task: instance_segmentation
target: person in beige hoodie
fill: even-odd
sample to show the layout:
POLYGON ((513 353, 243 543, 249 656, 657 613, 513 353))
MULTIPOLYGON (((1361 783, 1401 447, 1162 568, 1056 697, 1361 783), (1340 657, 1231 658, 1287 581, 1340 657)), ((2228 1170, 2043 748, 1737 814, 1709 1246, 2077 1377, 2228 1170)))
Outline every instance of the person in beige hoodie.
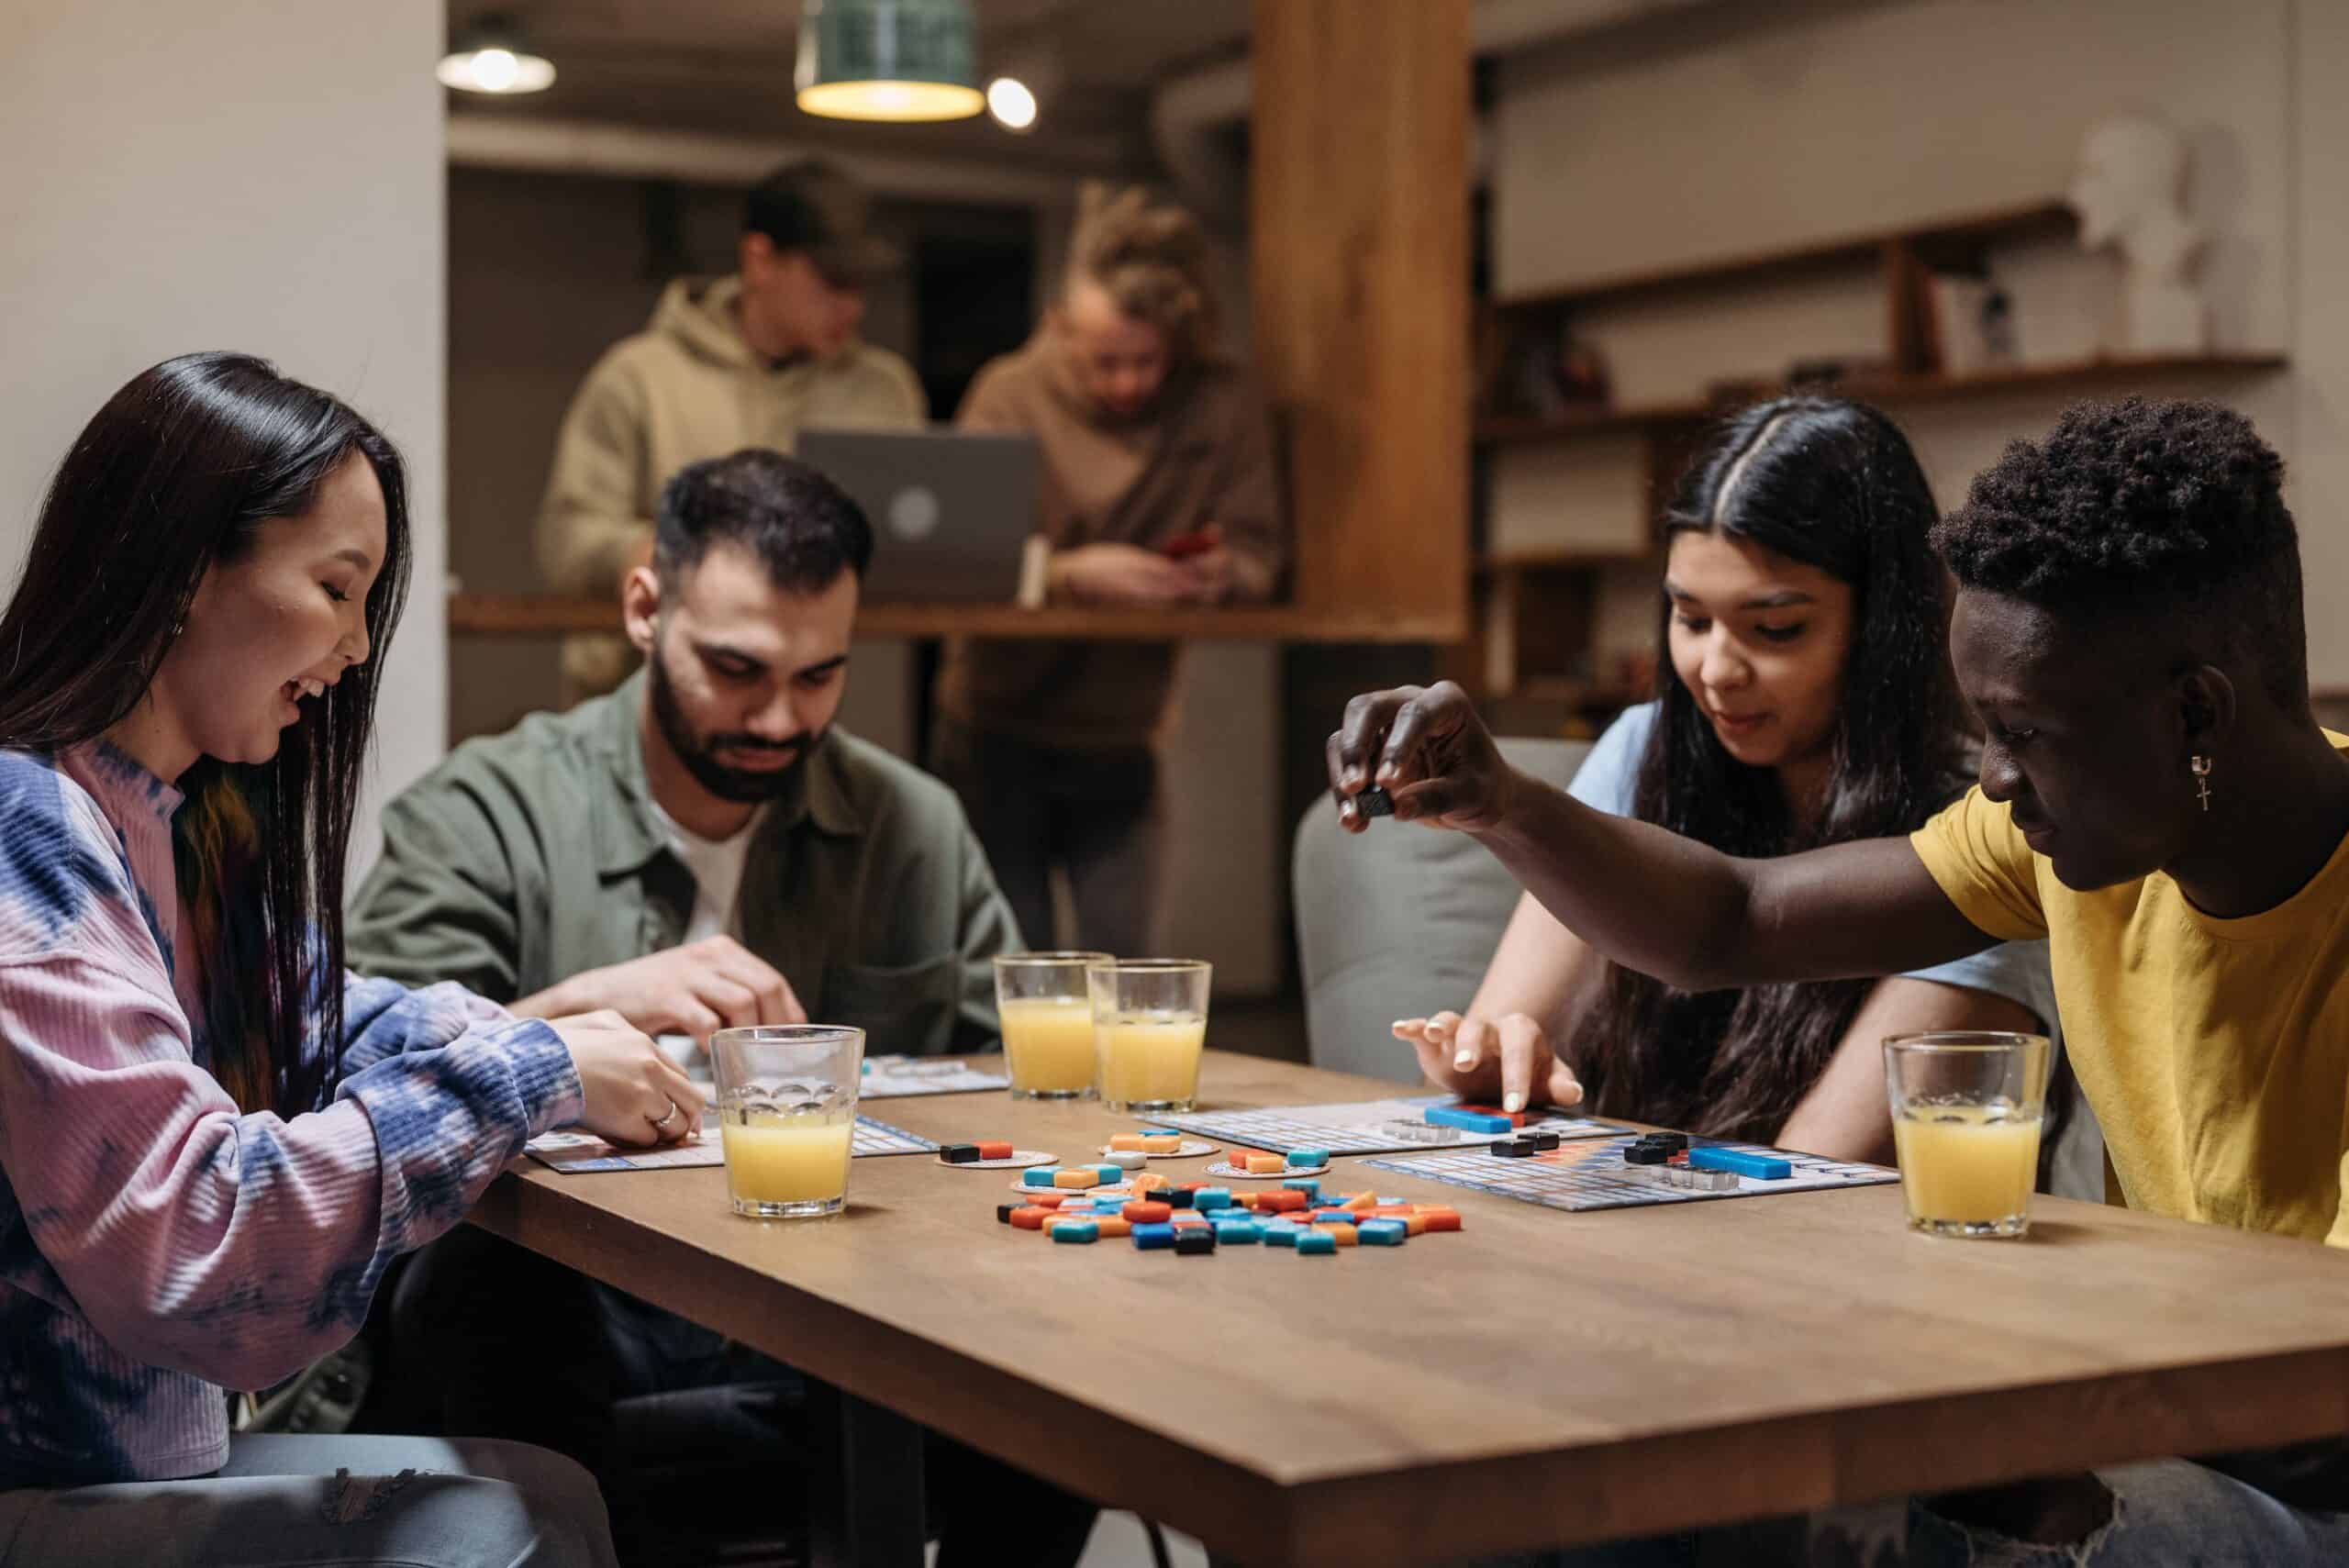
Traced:
MULTIPOLYGON (((1084 193, 1066 280, 1047 319, 1026 346, 982 369, 957 416, 963 428, 1029 434, 1041 450, 1038 529, 1049 543, 1048 594, 1055 603, 1163 609, 1269 598, 1275 589, 1286 550, 1268 410, 1248 373, 1218 352, 1207 239, 1192 215, 1133 189, 1113 196, 1096 187, 1084 193)), ((1040 947, 1074 944, 1133 956, 1157 951, 1164 832, 1156 743, 1170 717, 1179 647, 1156 641, 963 640, 950 648, 936 689, 932 768, 955 788, 1029 939, 1040 947), (1070 879, 1077 929, 1056 938, 1049 874, 1057 864, 1070 879)))
MULTIPOLYGON (((558 594, 617 600, 623 578, 650 556, 657 499, 669 476, 690 462, 758 446, 789 453, 801 428, 812 427, 915 428, 927 420, 927 398, 910 366, 901 357, 859 339, 866 282, 897 264, 893 250, 866 232, 866 195, 844 175, 823 163, 779 168, 748 193, 735 272, 722 278, 680 278, 667 285, 646 329, 608 349, 582 383, 562 423, 538 523, 539 553, 549 586, 558 594)), ((616 632, 570 638, 562 655, 568 701, 614 690, 634 666, 634 653, 616 632)))

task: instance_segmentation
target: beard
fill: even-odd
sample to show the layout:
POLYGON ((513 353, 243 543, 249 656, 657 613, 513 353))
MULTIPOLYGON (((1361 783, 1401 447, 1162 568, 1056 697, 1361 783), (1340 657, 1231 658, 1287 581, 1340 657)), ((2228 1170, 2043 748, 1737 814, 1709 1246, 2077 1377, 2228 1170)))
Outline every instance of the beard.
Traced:
POLYGON ((828 734, 828 729, 780 743, 740 732, 697 734, 685 714, 656 644, 647 663, 651 705, 657 727, 668 746, 696 782, 714 797, 735 804, 761 804, 785 793, 828 734), (785 766, 762 769, 733 768, 719 761, 718 753, 728 751, 753 752, 789 758, 785 766))

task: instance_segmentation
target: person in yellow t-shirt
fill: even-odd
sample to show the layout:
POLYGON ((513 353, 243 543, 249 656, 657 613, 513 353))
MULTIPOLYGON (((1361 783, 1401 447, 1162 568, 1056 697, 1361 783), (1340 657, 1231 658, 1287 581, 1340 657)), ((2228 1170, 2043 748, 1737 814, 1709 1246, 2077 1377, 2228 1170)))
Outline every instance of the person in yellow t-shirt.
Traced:
MULTIPOLYGON (((1375 783, 1399 819, 1470 832, 1563 923, 1610 960, 1689 990, 1894 973, 1952 961, 1999 940, 2047 938, 2066 1047, 2103 1130, 2121 1195, 2145 1211, 2349 1246, 2343 1198, 2349 1109, 2349 740, 2322 730, 2310 713, 2297 529, 2281 495, 2282 462, 2243 417, 2210 403, 2132 400, 2076 405, 2043 440, 2013 442, 1932 538, 1958 584, 1950 645, 1958 684, 1987 730, 1978 786, 1909 837, 1858 840, 1779 859, 1737 860, 1655 827, 1599 813, 1508 767, 1458 687, 1408 688, 1355 697, 1327 756, 1341 824, 1357 832, 1369 825, 1356 796, 1375 783)), ((2108 1529, 2097 1562, 2159 1562, 2189 1548, 2211 1561, 2298 1561, 2319 1541, 2349 1555, 2349 1454, 2330 1446, 2202 1466, 2167 1461, 2001 1493, 1954 1515, 1918 1509, 1919 1529, 1969 1529, 2023 1542, 2076 1542, 2121 1510, 2144 1535, 2108 1529), (2165 1514, 2199 1521, 2191 1539, 2160 1533, 2165 1514)))

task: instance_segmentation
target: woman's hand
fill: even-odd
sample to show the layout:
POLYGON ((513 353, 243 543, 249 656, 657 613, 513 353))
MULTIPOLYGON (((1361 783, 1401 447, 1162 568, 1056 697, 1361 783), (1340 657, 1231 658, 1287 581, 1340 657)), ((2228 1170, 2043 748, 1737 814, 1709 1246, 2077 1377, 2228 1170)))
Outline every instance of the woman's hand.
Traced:
POLYGON ((584 1106, 578 1125, 616 1144, 641 1146, 674 1142, 697 1136, 704 1107, 703 1095, 691 1079, 664 1055, 649 1037, 628 1023, 618 1013, 608 1009, 549 1020, 568 1049, 582 1084, 584 1106))
POLYGON ((1190 563, 1175 562, 1158 552, 1121 542, 1097 542, 1054 552, 1048 570, 1052 593, 1084 605, 1144 607, 1163 607, 1197 604, 1205 597, 1202 580, 1190 563))
POLYGON ((1374 784, 1389 795, 1397 819, 1462 830, 1475 830, 1497 824, 1507 813, 1519 781, 1457 684, 1443 682, 1426 689, 1409 686, 1355 696, 1348 705, 1342 727, 1327 740, 1327 766, 1341 824, 1348 831, 1362 831, 1369 821, 1356 797, 1374 784))
POLYGON ((1473 1102, 1500 1105, 1506 1111, 1518 1112, 1537 1102, 1567 1108, 1580 1104, 1585 1091, 1571 1069, 1556 1056, 1541 1024, 1521 1011, 1492 1019, 1446 1010, 1430 1018, 1400 1020, 1392 1027, 1395 1037, 1411 1043, 1429 1080, 1473 1102))

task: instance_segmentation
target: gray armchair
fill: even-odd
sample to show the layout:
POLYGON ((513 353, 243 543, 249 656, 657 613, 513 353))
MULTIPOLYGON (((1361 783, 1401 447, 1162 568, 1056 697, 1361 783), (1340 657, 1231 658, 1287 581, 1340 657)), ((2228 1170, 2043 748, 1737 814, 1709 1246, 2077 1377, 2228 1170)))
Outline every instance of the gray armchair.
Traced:
MULTIPOLYGON (((1413 1083, 1420 1080, 1411 1051, 1390 1035, 1392 1021, 1448 1007, 1466 1008, 1520 895, 1517 883, 1486 851, 1464 835, 1382 821, 1357 838, 1343 833, 1326 796, 1307 812, 1296 836, 1293 855, 1293 891, 1306 999, 1309 1059, 1314 1066, 1413 1083)), ((1563 787, 1569 782, 1589 747, 1580 740, 1503 740, 1500 748, 1512 765, 1563 787)))

